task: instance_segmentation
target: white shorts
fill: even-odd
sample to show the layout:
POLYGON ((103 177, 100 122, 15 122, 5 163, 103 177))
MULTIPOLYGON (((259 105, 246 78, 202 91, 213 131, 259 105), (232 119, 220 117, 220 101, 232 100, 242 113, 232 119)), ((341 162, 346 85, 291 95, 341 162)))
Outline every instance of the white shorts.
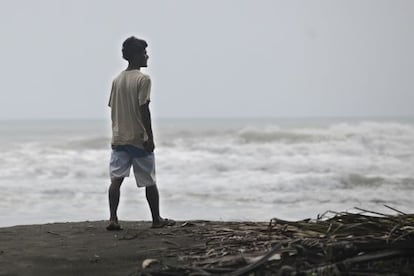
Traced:
POLYGON ((126 146, 113 146, 110 162, 110 174, 111 178, 118 178, 129 177, 131 165, 133 168, 134 174, 136 181, 137 187, 145 187, 149 186, 156 185, 155 170, 155 161, 154 154, 127 144, 126 146))

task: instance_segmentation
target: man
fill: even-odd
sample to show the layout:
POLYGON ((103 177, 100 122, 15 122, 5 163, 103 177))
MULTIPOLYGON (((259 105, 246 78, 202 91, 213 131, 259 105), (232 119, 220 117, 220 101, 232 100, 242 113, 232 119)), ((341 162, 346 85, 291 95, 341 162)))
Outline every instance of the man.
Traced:
POLYGON ((149 108, 151 83, 150 77, 140 71, 140 67, 147 67, 148 56, 146 51, 147 43, 143 40, 134 37, 130 37, 124 41, 122 48, 122 54, 124 59, 128 61, 128 67, 117 76, 113 81, 109 103, 111 109, 112 131, 112 150, 110 164, 110 171, 111 183, 109 190, 110 220, 106 230, 123 230, 118 222, 117 211, 120 195, 120 188, 124 178, 129 176, 131 166, 133 167, 136 183, 138 187, 145 187, 146 191, 146 196, 152 215, 152 228, 159 228, 174 225, 175 221, 162 218, 159 213, 159 195, 156 183, 155 175, 154 142, 151 124, 151 117, 149 108))

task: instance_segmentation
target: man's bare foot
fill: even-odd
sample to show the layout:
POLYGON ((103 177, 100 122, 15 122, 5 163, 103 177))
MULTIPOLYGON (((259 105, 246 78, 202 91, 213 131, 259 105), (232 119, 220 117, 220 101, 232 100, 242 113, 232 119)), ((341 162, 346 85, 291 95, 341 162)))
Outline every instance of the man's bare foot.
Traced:
POLYGON ((160 221, 152 224, 151 228, 162 228, 166 226, 171 226, 175 225, 176 222, 174 220, 165 218, 163 219, 160 220, 160 221))
POLYGON ((107 227, 105 228, 109 231, 118 231, 123 230, 119 223, 116 221, 110 221, 107 227))

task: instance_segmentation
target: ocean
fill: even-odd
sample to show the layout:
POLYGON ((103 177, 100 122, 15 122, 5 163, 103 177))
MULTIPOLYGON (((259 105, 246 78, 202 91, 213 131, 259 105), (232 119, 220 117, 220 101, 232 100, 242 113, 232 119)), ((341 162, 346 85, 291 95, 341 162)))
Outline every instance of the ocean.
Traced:
MULTIPOLYGON (((297 119, 158 119, 153 122, 154 127, 157 180, 160 193, 161 215, 178 220, 199 219, 208 220, 267 221, 274 217, 289 220, 312 218, 327 211, 351 211, 357 207, 379 212, 394 213, 384 204, 408 213, 413 213, 414 169, 414 119, 342 118, 319 119, 315 118, 297 119)), ((19 120, 13 121, 0 121, 0 192, 0 226, 42 223, 107 219, 109 215, 107 196, 109 181, 108 165, 110 156, 110 123, 106 120, 19 120)), ((122 185, 119 214, 120 220, 150 220, 150 214, 145 197, 145 190, 137 188, 132 174, 122 185)))

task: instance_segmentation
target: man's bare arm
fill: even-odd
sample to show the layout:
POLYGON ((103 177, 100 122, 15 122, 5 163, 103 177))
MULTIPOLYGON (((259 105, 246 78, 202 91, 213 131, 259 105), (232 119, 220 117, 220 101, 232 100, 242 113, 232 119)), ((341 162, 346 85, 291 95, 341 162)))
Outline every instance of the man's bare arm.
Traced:
POLYGON ((139 108, 143 124, 145 129, 148 136, 148 140, 143 145, 146 150, 150 152, 153 152, 155 147, 154 144, 152 128, 151 120, 151 116, 149 106, 149 101, 145 104, 140 106, 139 108))

